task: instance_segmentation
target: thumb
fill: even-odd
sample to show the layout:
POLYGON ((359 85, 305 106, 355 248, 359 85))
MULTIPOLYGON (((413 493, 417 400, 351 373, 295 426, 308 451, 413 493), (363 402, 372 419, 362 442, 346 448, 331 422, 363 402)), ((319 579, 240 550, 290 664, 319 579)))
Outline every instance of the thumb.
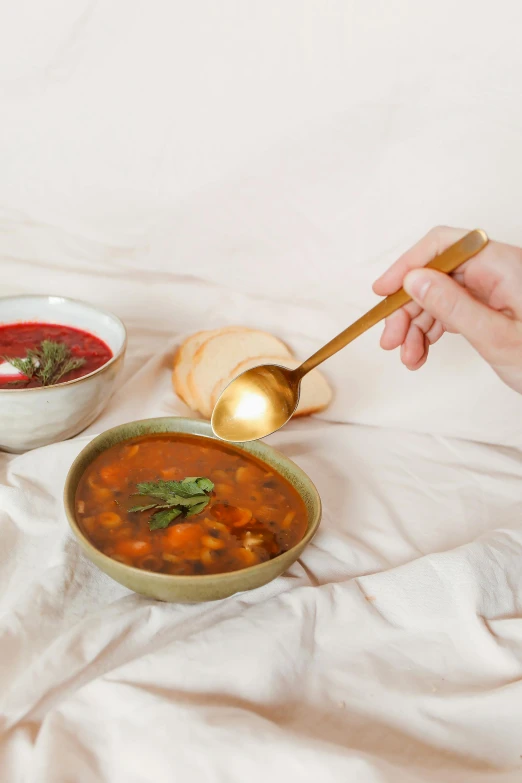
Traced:
POLYGON ((443 273, 422 268, 413 270, 406 275, 403 286, 407 293, 432 316, 443 324, 446 329, 464 336, 489 363, 498 360, 498 347, 506 328, 506 320, 504 316, 476 300, 451 277, 443 273))

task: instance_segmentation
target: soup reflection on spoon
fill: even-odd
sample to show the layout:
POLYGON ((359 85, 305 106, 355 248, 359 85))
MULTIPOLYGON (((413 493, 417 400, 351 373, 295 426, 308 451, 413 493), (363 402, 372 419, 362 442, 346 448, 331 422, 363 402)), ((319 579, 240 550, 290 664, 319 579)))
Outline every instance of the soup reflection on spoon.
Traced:
POLYGON ((221 439, 233 442, 245 441, 258 439, 278 429, 291 417, 299 401, 299 383, 294 380, 296 372, 277 365, 264 365, 247 371, 229 385, 221 395, 215 408, 212 419, 213 430, 221 439))

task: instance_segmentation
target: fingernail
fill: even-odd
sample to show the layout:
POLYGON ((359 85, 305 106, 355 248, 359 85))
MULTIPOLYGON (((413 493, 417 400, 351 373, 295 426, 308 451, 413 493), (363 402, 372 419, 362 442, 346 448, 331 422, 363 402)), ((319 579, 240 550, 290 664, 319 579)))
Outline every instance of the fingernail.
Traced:
POLYGON ((431 285, 431 278, 422 270, 413 270, 407 274, 404 280, 403 286, 407 293, 415 300, 419 302, 423 302, 431 285))

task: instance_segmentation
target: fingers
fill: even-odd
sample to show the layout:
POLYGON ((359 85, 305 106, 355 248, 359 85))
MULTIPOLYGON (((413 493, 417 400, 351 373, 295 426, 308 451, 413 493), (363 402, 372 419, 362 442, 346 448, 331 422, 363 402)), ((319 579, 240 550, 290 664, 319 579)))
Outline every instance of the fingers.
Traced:
POLYGON ((385 329, 381 338, 381 346, 386 350, 393 350, 401 345, 401 360, 409 370, 419 369, 426 361, 428 354, 429 346, 437 341, 445 331, 441 323, 435 320, 433 316, 416 304, 412 302, 392 315, 387 319, 385 329))
POLYGON ((427 358, 429 349, 429 344, 425 334, 419 326, 412 324, 409 330, 405 340, 401 348, 401 360, 406 367, 411 370, 417 370, 424 364, 427 358))
MULTIPOLYGON (((388 318, 381 339, 381 347, 386 350, 393 350, 400 346, 405 346, 401 350, 401 358, 407 367, 414 369, 425 362, 427 355, 426 346, 435 342, 441 337, 444 331, 442 324, 436 322, 434 318, 415 303, 412 302, 388 318)), ((461 229, 440 227, 432 230, 425 237, 406 253, 380 278, 375 282, 373 288, 375 292, 381 295, 388 295, 395 292, 402 286, 405 274, 411 269, 425 265, 435 256, 467 233, 461 229)), ((461 278, 465 272, 459 270, 458 274, 461 278)))
POLYGON ((424 334, 428 333, 434 324, 435 320, 431 314, 424 310, 423 309, 419 315, 416 318, 412 319, 412 324, 418 327, 424 334))
POLYGON ((432 270, 416 269, 408 273, 404 280, 404 288, 416 302, 420 305, 437 321, 441 322, 447 329, 461 334, 491 363, 498 361, 498 351, 503 339, 509 342, 505 325, 510 323, 506 317, 474 299, 469 293, 450 277, 432 270))
POLYGON ((433 229, 422 239, 395 262, 373 285, 373 289, 376 294, 383 296, 389 295, 400 289, 403 284, 404 276, 412 269, 424 266, 428 263, 437 255, 464 236, 468 232, 462 229, 445 227, 438 227, 433 229))
POLYGON ((420 307, 414 302, 412 302, 394 313, 385 320, 385 327, 381 339, 381 347, 386 350, 393 350, 403 343, 406 337, 412 319, 418 316, 422 311, 420 307))
POLYGON ((432 327, 426 332, 426 336, 430 345, 434 344, 441 338, 445 331, 443 324, 439 321, 435 320, 432 327))
POLYGON ((396 312, 387 319, 384 331, 381 338, 381 347, 386 350, 393 350, 401 346, 401 359, 408 369, 414 370, 423 365, 427 358, 429 345, 434 343, 444 334, 444 328, 441 323, 436 321, 431 314, 424 310, 415 302, 411 302, 396 312))

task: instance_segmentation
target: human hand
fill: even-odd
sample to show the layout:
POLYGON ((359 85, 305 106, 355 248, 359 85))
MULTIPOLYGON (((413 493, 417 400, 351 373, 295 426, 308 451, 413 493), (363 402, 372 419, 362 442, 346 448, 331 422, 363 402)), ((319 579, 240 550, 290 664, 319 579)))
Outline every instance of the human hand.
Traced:
POLYGON ((432 230, 388 269, 373 285, 373 291, 382 296, 390 295, 403 286, 413 300, 388 318, 381 339, 381 347, 389 351, 401 346, 401 360, 409 370, 417 370, 426 362, 430 346, 439 340, 445 331, 463 335, 508 386, 522 394, 522 249, 492 241, 476 256, 461 266, 451 277, 439 272, 421 269, 433 258, 468 232, 459 229, 440 227, 432 230))

